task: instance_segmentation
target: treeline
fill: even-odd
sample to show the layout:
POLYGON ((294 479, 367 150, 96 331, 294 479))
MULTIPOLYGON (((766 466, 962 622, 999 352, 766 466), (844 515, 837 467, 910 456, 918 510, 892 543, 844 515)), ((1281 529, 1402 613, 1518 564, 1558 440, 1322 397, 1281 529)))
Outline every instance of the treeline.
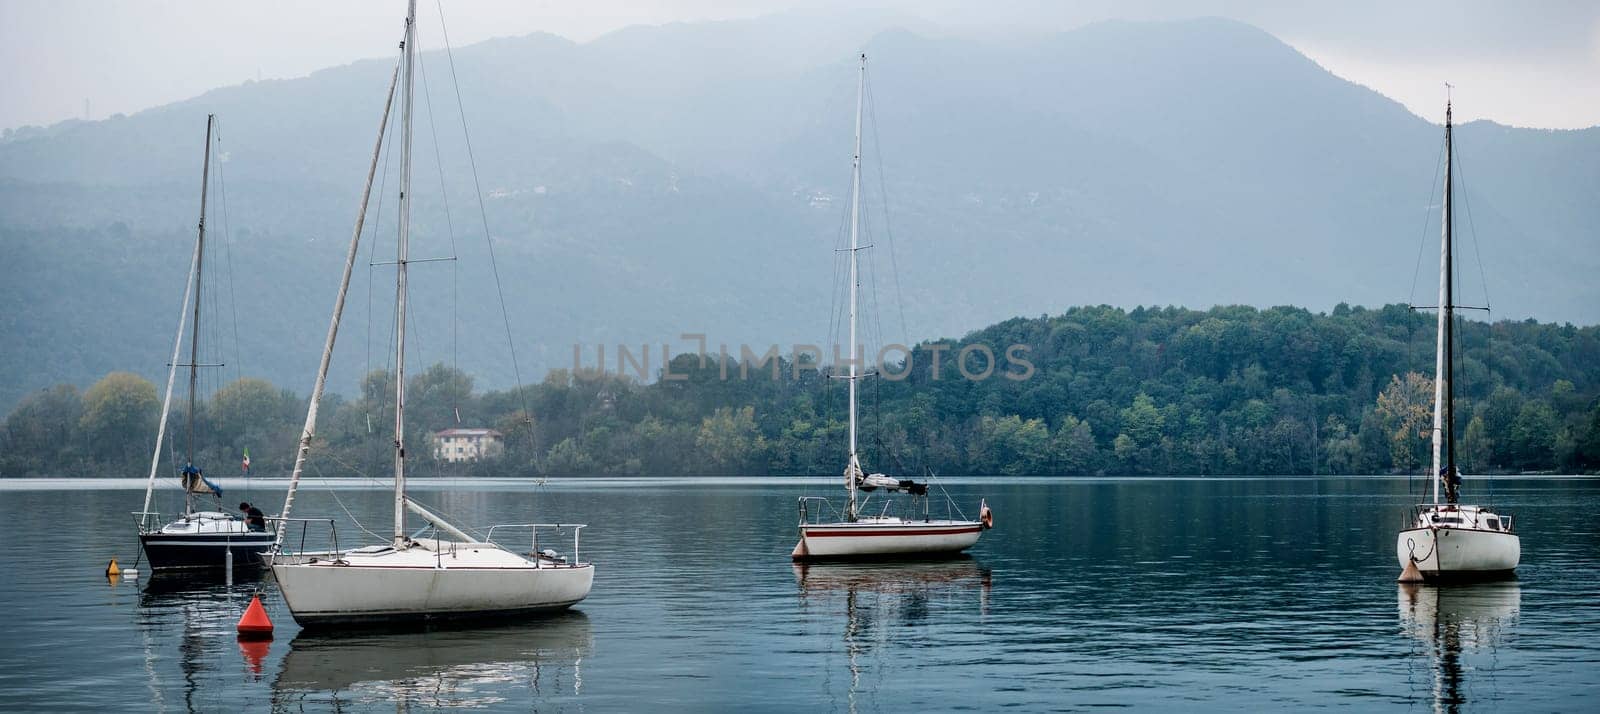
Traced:
MULTIPOLYGON (((866 467, 887 472, 986 475, 1065 474, 1336 474, 1414 472, 1427 467, 1432 413, 1433 317, 1398 306, 1370 309, 1339 306, 1328 315, 1292 308, 1219 307, 1208 310, 1078 307, 1058 316, 1013 319, 946 343, 917 344, 907 361, 889 369, 905 376, 862 381, 862 451, 866 467), (957 363, 962 346, 982 344, 1001 359, 988 379, 968 379, 987 368, 980 350, 957 363), (1012 344, 1034 368, 1028 376, 1003 358, 1012 344)), ((408 454, 414 473, 507 476, 577 475, 834 474, 844 467, 845 384, 807 363, 741 363, 737 359, 687 354, 674 358, 667 378, 644 384, 613 372, 553 370, 541 383, 518 390, 475 392, 472 377, 439 364, 411 377, 408 387, 408 454), (506 434, 505 456, 475 465, 449 466, 433 460, 426 435, 453 426, 491 426, 506 434)), ((1469 472, 1600 471, 1600 328, 1507 321, 1459 325, 1457 415, 1460 461, 1469 472)), ((84 392, 63 385, 33 394, 7 417, 0 440, 0 474, 7 476, 142 475, 147 468, 160 406, 154 385, 134 375, 115 372, 84 392)), ((202 404, 197 417, 197 459, 210 475, 237 473, 242 452, 249 448, 255 475, 286 475, 305 410, 304 399, 260 380, 244 379, 224 386, 202 404)), ((314 458, 314 474, 386 476, 392 464, 393 376, 379 370, 367 376, 354 398, 327 397, 314 458)))

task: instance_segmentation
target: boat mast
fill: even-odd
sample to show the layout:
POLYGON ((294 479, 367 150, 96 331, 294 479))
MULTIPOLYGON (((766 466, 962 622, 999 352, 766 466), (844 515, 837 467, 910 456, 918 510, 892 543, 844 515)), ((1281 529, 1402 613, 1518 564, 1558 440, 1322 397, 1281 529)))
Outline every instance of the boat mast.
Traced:
POLYGON ((1443 252, 1445 296, 1441 311, 1444 317, 1444 362, 1445 368, 1444 417, 1443 432, 1446 448, 1445 472, 1447 500, 1451 503, 1457 502, 1458 494, 1454 408, 1454 345, 1453 334, 1454 330, 1453 245, 1453 129, 1450 103, 1447 99, 1446 128, 1446 155, 1444 203, 1444 243, 1443 252))
POLYGON ((1438 503, 1441 482, 1445 485, 1446 499, 1453 504, 1458 496, 1452 481, 1456 471, 1453 407, 1453 259, 1452 251, 1453 195, 1453 128, 1451 103, 1447 100, 1445 132, 1445 188, 1443 194, 1439 301, 1438 305, 1433 438, 1432 445, 1433 502, 1438 503))
POLYGON ((394 539, 397 546, 406 540, 405 523, 405 506, 404 433, 406 313, 408 242, 410 203, 413 87, 413 62, 415 51, 415 29, 416 1, 409 0, 405 31, 402 66, 404 80, 402 90, 402 151, 397 254, 396 343, 394 462, 394 539))
MULTIPOLYGON (((195 451, 195 410, 197 397, 198 351, 202 297, 201 293, 205 232, 205 220, 208 190, 209 161, 214 114, 207 114, 206 135, 203 164, 201 201, 198 224, 198 232, 194 274, 194 292, 189 373, 189 388, 187 413, 186 466, 193 466, 195 451)), ((193 512, 191 487, 184 479, 186 513, 193 512)))
POLYGON ((849 332, 848 386, 849 416, 849 462, 846 471, 846 485, 848 497, 846 520, 853 521, 856 516, 856 480, 861 472, 857 452, 857 308, 859 283, 857 254, 859 250, 859 202, 860 194, 862 118, 866 64, 866 56, 864 52, 859 55, 858 93, 855 117, 854 150, 852 169, 852 188, 849 261, 850 265, 849 332))
POLYGON ((298 447, 284 506, 280 514, 272 554, 280 553, 299 483, 314 438, 320 405, 323 394, 350 281, 356 259, 373 182, 383 145, 399 71, 398 65, 393 75, 386 99, 377 139, 363 191, 359 208, 331 318, 298 447))

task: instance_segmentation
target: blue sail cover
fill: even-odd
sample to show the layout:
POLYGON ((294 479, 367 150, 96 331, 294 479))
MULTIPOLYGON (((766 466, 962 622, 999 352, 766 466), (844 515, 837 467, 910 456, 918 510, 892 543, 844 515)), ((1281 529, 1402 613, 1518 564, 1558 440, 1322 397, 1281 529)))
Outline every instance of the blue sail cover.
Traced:
POLYGON ((222 489, 215 483, 203 477, 203 471, 189 463, 182 471, 182 482, 186 490, 192 493, 210 493, 218 497, 222 496, 222 489))

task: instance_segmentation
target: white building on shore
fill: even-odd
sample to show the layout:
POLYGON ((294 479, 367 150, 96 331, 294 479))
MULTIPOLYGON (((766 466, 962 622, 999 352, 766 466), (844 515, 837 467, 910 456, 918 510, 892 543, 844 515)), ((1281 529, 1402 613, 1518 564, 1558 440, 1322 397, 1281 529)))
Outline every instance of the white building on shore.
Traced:
POLYGON ((469 463, 488 458, 496 458, 504 452, 503 434, 497 430, 485 428, 453 428, 434 432, 432 436, 434 458, 449 463, 469 463))

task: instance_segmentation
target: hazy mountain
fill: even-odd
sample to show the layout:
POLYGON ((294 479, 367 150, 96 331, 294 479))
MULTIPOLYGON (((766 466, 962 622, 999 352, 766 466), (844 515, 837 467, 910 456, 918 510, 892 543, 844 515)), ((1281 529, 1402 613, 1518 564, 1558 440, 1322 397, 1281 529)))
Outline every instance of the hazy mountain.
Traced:
MULTIPOLYGON (((1269 35, 1237 22, 1111 23, 1009 44, 937 37, 927 31, 886 29, 884 17, 834 23, 793 15, 756 20, 630 28, 581 45, 542 34, 457 48, 453 58, 525 382, 571 362, 572 343, 606 344, 613 369, 617 343, 658 345, 691 331, 731 345, 827 341, 835 256, 848 190, 855 49, 871 55, 866 190, 873 269, 868 274, 885 340, 958 333, 1014 315, 1058 312, 1073 304, 1376 304, 1411 299, 1432 304, 1438 226, 1436 172, 1443 131, 1376 93, 1337 78, 1269 35)), ((309 383, 393 62, 384 58, 326 70, 302 79, 247 83, 127 117, 18 131, 0 141, 1 407, 31 389, 129 367, 154 376, 166 361, 193 237, 205 113, 220 115, 230 248, 218 254, 218 311, 230 324, 215 335, 231 349, 236 314, 241 369, 286 385, 309 383)), ((1546 132, 1473 122, 1456 133, 1466 186, 1459 216, 1466 302, 1485 300, 1477 255, 1497 317, 1599 321, 1600 129, 1546 132)), ((458 254, 462 260, 414 267, 418 360, 457 362, 493 387, 511 382, 504 337, 447 56, 427 51, 418 80, 413 257, 458 254), (459 345, 452 348, 451 311, 460 315, 459 345)), ((358 271, 335 386, 348 392, 360 370, 385 365, 390 267, 358 271)), ((374 262, 393 251, 395 156, 390 156, 368 247, 374 262)))

